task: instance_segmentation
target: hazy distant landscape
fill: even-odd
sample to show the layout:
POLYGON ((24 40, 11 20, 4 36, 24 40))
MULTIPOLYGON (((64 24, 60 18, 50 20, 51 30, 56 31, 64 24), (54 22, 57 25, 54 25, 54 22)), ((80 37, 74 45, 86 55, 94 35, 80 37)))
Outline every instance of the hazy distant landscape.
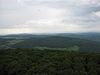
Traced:
POLYGON ((85 51, 88 52, 100 52, 100 34, 98 33, 79 33, 73 34, 75 33, 71 34, 73 33, 61 33, 55 34, 56 33, 52 34, 37 34, 39 35, 31 34, 24 34, 10 35, 0 36, 0 48, 3 49, 3 48, 5 49, 9 48, 7 49, 12 48, 22 48, 22 49, 24 48, 31 49, 35 47, 41 47, 56 48, 72 48, 70 47, 74 48, 72 47, 77 46, 79 50, 85 52, 85 51))
POLYGON ((0 36, 0 75, 63 75, 69 74, 67 75, 99 75, 100 73, 99 69, 100 67, 100 60, 99 62, 100 54, 100 34, 98 33, 72 33, 60 33, 58 34, 37 34, 39 35, 33 34, 14 34, 10 35, 0 36))
POLYGON ((100 0, 0 0, 0 75, 100 75, 100 0))

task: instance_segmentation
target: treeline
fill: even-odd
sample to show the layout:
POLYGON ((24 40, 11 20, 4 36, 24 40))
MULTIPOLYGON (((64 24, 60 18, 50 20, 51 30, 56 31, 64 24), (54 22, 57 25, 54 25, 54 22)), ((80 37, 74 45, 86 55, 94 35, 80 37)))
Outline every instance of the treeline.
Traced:
POLYGON ((62 50, 64 51, 58 50, 46 50, 48 49, 41 50, 34 48, 36 49, 6 49, 0 50, 0 75, 99 75, 100 73, 100 54, 98 53, 84 53, 76 51, 66 51, 62 50))

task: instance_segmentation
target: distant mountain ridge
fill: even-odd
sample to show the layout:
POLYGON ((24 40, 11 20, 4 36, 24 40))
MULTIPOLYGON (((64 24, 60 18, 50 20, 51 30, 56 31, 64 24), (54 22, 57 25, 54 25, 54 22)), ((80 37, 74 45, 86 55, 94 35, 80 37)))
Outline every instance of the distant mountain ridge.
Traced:
POLYGON ((0 36, 0 38, 5 39, 26 39, 33 38, 36 37, 34 38, 42 37, 53 36, 57 36, 70 37, 75 38, 86 39, 94 41, 100 41, 100 33, 94 33, 96 32, 92 33, 94 32, 90 33, 61 33, 47 34, 14 34, 10 35, 0 36))
POLYGON ((61 34, 50 34, 50 35, 48 34, 42 35, 26 34, 12 35, 0 36, 0 48, 28 48, 39 47, 43 47, 58 48, 67 48, 75 46, 78 46, 79 47, 81 51, 95 51, 99 52, 100 50, 100 41, 99 34, 94 34, 84 33, 80 34, 82 33, 74 34, 63 33, 61 34))
POLYGON ((68 33, 64 33, 62 34, 58 34, 59 36, 70 37, 83 39, 86 39, 94 41, 100 41, 100 33, 75 33, 77 34, 70 33, 66 34, 68 33))

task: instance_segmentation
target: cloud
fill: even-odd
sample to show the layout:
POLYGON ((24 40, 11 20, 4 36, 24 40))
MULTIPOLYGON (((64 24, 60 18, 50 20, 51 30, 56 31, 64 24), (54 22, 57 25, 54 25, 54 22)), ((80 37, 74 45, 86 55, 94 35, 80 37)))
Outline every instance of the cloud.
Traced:
POLYGON ((30 28, 3 28, 1 29, 0 30, 1 32, 0 33, 1 35, 10 34, 15 34, 28 33, 32 33, 32 29, 30 28))
POLYGON ((100 11, 96 12, 93 14, 100 18, 100 11))
POLYGON ((25 33, 39 33, 44 32, 42 33, 62 32, 82 32, 95 31, 100 32, 100 29, 98 28, 100 25, 100 0, 0 0, 1 1, 0 4, 0 34, 4 33, 6 34, 10 33, 14 31, 14 33, 24 33, 25 30, 25 33))

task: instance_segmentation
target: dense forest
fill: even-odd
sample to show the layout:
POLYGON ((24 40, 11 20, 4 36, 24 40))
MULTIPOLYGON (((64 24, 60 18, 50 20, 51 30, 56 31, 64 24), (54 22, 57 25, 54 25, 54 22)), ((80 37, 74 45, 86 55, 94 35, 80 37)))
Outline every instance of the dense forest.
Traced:
POLYGON ((64 34, 60 35, 62 34, 56 35, 58 34, 52 35, 26 35, 22 34, 24 35, 15 35, 1 36, 0 39, 0 49, 15 48, 19 48, 26 49, 26 48, 30 49, 36 47, 42 47, 57 48, 69 48, 75 46, 79 47, 79 49, 83 52, 87 52, 85 51, 90 52, 100 52, 100 41, 89 40, 87 40, 91 38, 88 37, 88 39, 83 39, 79 37, 80 38, 77 38, 73 36, 74 37, 66 36, 69 34, 64 35, 66 34, 62 35, 64 34))
POLYGON ((99 75, 100 73, 100 34, 94 33, 95 34, 85 33, 83 34, 60 34, 42 35, 34 35, 30 34, 12 35, 0 36, 0 75, 99 75))
POLYGON ((100 55, 99 53, 85 52, 76 51, 60 50, 44 48, 43 49, 39 48, 34 48, 32 49, 1 49, 0 52, 0 75, 99 75, 100 73, 100 55))

